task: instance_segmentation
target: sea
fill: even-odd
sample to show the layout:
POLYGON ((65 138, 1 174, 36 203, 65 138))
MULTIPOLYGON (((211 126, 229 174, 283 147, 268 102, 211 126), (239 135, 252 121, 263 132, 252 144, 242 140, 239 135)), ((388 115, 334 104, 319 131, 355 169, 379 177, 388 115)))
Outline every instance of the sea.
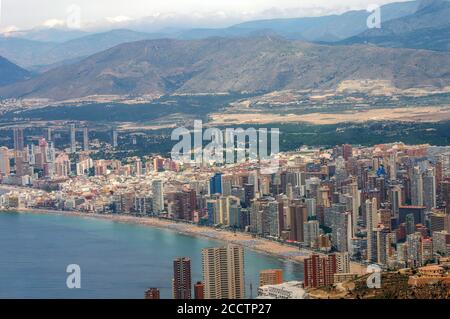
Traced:
MULTIPOLYGON (((168 299, 172 298, 171 286, 173 275, 172 262, 175 257, 191 257, 192 277, 193 283, 202 280, 201 265, 201 249, 209 247, 221 247, 227 245, 222 242, 180 234, 174 231, 111 221, 73 216, 20 213, 10 213, 0 213, 0 298, 13 299, 23 298, 32 299, 143 299, 145 290, 151 287, 160 288, 161 298, 168 299), (80 288, 68 288, 67 281, 74 283, 72 272, 67 272, 68 265, 78 265, 80 272, 80 288)), ((245 268, 246 298, 255 298, 257 295, 259 272, 266 269, 282 269, 284 281, 303 280, 303 265, 246 249, 245 254, 245 268)))

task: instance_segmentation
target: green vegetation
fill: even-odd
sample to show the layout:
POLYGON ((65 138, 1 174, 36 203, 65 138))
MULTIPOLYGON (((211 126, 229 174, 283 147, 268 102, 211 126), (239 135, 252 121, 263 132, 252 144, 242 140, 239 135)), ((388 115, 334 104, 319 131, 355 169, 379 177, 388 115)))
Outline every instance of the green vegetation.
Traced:
POLYGON ((445 299, 449 297, 447 284, 442 282, 438 283, 414 287, 408 285, 409 274, 401 274, 397 272, 382 273, 382 285, 381 289, 371 289, 367 287, 367 276, 364 276, 355 280, 355 289, 349 294, 348 298, 365 299, 445 299))
POLYGON ((20 112, 10 112, 3 115, 1 121, 10 121, 17 118, 31 120, 47 120, 45 121, 60 120, 88 121, 97 122, 136 122, 143 123, 150 122, 149 124, 153 125, 157 124, 154 120, 178 115, 182 119, 201 119, 206 120, 207 115, 212 112, 216 112, 230 103, 239 99, 251 97, 251 94, 232 93, 225 95, 204 95, 182 96, 166 96, 149 103, 141 104, 104 103, 84 104, 80 106, 52 106, 20 112))
MULTIPOLYGON (((281 151, 288 151, 296 149, 305 145, 312 146, 321 146, 328 147, 347 143, 357 145, 362 145, 369 146, 383 143, 398 142, 403 142, 407 144, 417 144, 428 143, 432 145, 445 146, 450 144, 450 122, 430 123, 388 122, 368 122, 366 123, 350 123, 326 125, 317 125, 300 123, 296 124, 269 124, 265 126, 252 126, 256 128, 263 127, 268 127, 279 128, 281 133, 280 140, 280 147, 281 151)), ((249 126, 241 126, 245 128, 249 126)))

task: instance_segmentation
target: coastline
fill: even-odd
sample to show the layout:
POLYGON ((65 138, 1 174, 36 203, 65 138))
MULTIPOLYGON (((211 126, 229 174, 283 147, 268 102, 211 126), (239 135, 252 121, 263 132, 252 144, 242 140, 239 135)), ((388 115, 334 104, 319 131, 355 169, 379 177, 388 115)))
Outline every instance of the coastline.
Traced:
POLYGON ((183 235, 200 238, 219 241, 225 244, 232 244, 244 247, 244 248, 278 258, 298 263, 301 263, 313 253, 310 251, 302 250, 295 247, 276 242, 261 238, 255 238, 250 234, 239 232, 236 233, 224 230, 220 230, 209 227, 161 219, 147 216, 143 217, 120 215, 85 213, 74 211, 64 211, 41 209, 23 209, 12 209, 0 210, 0 213, 14 213, 44 215, 73 216, 72 217, 90 218, 98 220, 103 220, 127 224, 157 228, 163 230, 173 231, 183 235))
MULTIPOLYGON (((147 216, 143 217, 132 216, 89 213, 85 213, 74 211, 64 211, 41 209, 14 209, 0 210, 0 212, 9 213, 68 216, 110 221, 115 222, 134 225, 157 228, 163 230, 173 231, 183 235, 199 238, 214 240, 228 244, 232 244, 240 246, 246 249, 277 258, 297 263, 301 263, 312 254, 316 252, 291 246, 281 243, 262 238, 254 237, 250 234, 239 232, 232 232, 208 227, 162 219, 147 216)), ((360 275, 365 274, 365 266, 351 261, 351 271, 360 275)))

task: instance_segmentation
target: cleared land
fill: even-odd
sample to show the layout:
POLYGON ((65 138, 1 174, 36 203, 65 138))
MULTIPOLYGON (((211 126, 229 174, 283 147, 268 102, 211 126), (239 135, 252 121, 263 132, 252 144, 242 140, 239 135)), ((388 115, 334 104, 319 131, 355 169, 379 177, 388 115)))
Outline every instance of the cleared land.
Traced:
POLYGON ((370 121, 393 121, 416 122, 436 122, 450 120, 450 106, 430 106, 428 107, 418 107, 410 108, 406 107, 400 108, 383 108, 345 112, 340 114, 326 113, 312 113, 300 115, 292 114, 283 115, 272 113, 234 114, 236 113, 222 114, 215 113, 210 116, 211 120, 209 124, 213 125, 248 124, 286 123, 308 123, 320 125, 335 124, 351 122, 360 123, 370 121))

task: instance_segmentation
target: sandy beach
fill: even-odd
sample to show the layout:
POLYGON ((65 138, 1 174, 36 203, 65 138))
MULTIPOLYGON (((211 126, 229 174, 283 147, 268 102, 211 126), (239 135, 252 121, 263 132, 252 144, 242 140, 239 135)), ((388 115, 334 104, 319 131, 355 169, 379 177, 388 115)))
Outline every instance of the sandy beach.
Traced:
MULTIPOLYGON (((35 214, 48 214, 66 216, 74 216, 82 218, 90 218, 130 224, 139 225, 174 231, 178 233, 190 236, 215 240, 223 242, 225 244, 235 244, 251 250, 269 255, 275 257, 301 263, 314 252, 307 250, 262 238, 254 237, 250 234, 239 232, 234 232, 203 226, 161 219, 154 217, 142 217, 119 215, 84 213, 72 211, 61 211, 38 209, 15 209, 3 211, 6 212, 11 212, 35 214)), ((365 273, 365 268, 361 265, 353 262, 351 266, 353 272, 360 274, 365 273)))

